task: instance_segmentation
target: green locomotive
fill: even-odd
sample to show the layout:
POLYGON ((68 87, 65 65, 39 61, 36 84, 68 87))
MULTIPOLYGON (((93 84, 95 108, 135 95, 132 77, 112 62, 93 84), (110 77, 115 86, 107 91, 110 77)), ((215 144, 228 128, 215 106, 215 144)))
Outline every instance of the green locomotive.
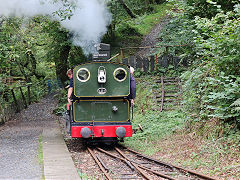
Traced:
POLYGON ((71 111, 70 122, 71 136, 75 138, 91 138, 95 139, 108 138, 121 139, 125 137, 132 137, 132 126, 130 120, 130 102, 129 98, 130 92, 130 74, 129 67, 123 64, 110 62, 96 61, 94 62, 90 62, 76 66, 73 70, 73 82, 74 86, 73 95, 73 101, 71 111))

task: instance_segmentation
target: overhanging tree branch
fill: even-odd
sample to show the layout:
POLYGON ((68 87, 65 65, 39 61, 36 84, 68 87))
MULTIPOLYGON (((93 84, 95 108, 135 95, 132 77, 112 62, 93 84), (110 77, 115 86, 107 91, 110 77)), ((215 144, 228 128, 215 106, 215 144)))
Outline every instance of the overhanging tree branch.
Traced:
POLYGON ((134 14, 130 9, 129 7, 128 9, 128 7, 124 2, 123 0, 119 0, 119 2, 123 7, 131 18, 136 18, 136 16, 134 14))

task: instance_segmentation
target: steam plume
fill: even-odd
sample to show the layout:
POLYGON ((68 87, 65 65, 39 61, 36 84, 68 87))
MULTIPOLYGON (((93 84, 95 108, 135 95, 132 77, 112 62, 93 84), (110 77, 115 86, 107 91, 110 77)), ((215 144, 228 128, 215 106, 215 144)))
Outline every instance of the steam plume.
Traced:
POLYGON ((46 15, 50 16, 54 20, 58 20, 62 26, 68 29, 73 35, 73 44, 77 46, 81 46, 85 54, 93 53, 93 44, 99 43, 102 36, 106 33, 107 29, 107 25, 109 25, 111 21, 111 15, 107 9, 106 4, 106 0, 70 0, 67 2, 74 4, 73 14, 71 18, 61 21, 60 17, 56 16, 53 16, 53 13, 65 7, 63 1, 59 0, 53 3, 53 0, 0 0, 0 16, 4 16, 31 17, 38 15, 46 15))

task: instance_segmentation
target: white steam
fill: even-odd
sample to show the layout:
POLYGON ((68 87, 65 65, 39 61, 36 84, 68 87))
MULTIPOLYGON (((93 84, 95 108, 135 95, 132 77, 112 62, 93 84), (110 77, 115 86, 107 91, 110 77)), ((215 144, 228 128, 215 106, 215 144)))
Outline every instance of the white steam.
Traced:
POLYGON ((74 3, 73 15, 70 19, 62 20, 57 15, 53 16, 53 13, 59 10, 64 8, 63 1, 59 0, 53 4, 53 0, 0 0, 0 16, 5 16, 32 17, 38 15, 47 15, 54 20, 58 20, 62 26, 69 30, 73 35, 73 44, 77 46, 81 46, 85 54, 92 53, 94 49, 93 46, 95 43, 99 43, 101 38, 107 31, 107 27, 111 21, 111 15, 108 10, 106 6, 106 0, 69 0, 70 3, 74 3))

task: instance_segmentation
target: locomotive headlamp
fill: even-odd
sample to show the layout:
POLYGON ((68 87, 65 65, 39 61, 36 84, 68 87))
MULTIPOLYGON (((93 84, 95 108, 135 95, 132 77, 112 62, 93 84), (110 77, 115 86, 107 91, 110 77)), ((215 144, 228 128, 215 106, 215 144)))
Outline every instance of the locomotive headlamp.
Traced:
POLYGON ((98 83, 105 83, 106 81, 106 71, 104 66, 100 66, 98 69, 98 83))
POLYGON ((126 129, 123 127, 118 127, 116 130, 116 134, 119 138, 123 138, 126 134, 126 129))

